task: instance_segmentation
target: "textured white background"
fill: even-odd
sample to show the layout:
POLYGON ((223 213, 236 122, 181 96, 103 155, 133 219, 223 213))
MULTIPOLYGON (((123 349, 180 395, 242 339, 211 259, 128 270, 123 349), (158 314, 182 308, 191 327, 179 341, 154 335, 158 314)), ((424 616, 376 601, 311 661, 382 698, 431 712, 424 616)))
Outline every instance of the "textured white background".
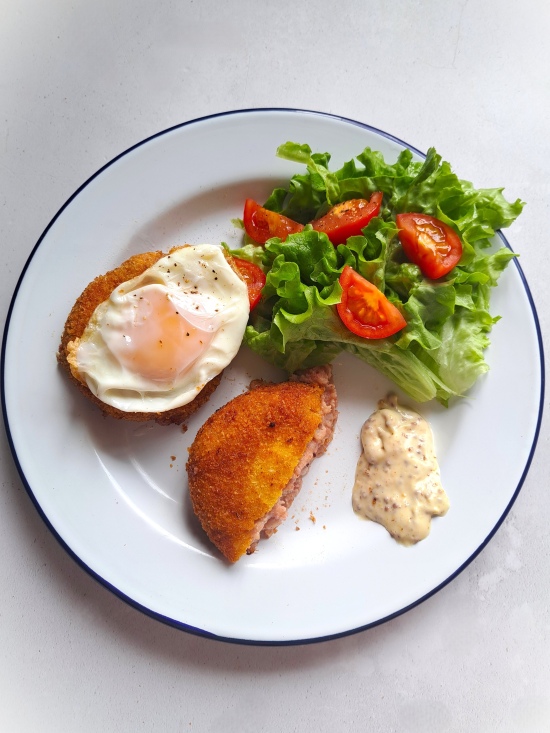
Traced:
MULTIPOLYGON (((160 130, 193 118, 230 109, 274 106, 312 109, 339 114, 379 127, 424 150, 433 144, 462 176, 481 186, 504 185, 509 199, 520 197, 529 204, 509 234, 534 295, 544 335, 548 333, 550 269, 547 248, 550 82, 550 6, 541 0, 404 1, 342 0, 338 3, 277 0, 198 1, 95 0, 89 3, 0 0, 0 305, 3 322, 20 272, 36 240, 57 210, 86 178, 123 149, 160 130)), ((310 646, 282 648, 245 647, 200 639, 162 625, 131 609, 90 578, 63 551, 45 527, 23 489, 3 435, 1 444, 0 545, 0 730, 10 732, 133 731, 372 731, 475 733, 550 730, 550 543, 548 531, 549 426, 545 419, 531 470, 512 512, 488 547, 454 582, 418 608, 382 626, 351 637, 310 646)))

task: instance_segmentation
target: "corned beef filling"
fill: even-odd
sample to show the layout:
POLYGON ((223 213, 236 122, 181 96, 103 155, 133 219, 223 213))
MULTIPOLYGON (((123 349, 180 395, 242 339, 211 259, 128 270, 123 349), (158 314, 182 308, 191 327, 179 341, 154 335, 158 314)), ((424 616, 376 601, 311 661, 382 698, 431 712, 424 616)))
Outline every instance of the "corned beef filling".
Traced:
POLYGON ((309 369, 291 376, 290 380, 322 385, 325 389, 322 399, 322 419, 312 439, 309 443, 295 469, 292 477, 284 489, 280 498, 270 512, 257 521, 251 533, 251 543, 246 554, 253 554, 260 538, 267 538, 276 532, 279 525, 286 519, 288 510, 301 488, 303 478, 306 474, 314 458, 323 454, 332 439, 337 416, 337 397, 335 388, 332 382, 332 369, 329 365, 309 369))

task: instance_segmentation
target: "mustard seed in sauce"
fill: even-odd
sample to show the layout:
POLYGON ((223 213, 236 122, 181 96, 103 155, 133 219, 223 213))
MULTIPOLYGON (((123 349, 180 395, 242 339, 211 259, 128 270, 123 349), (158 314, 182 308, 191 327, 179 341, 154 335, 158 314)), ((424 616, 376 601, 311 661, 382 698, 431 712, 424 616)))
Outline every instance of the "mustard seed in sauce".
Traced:
POLYGON ((395 539, 404 545, 412 545, 428 536, 430 530, 432 516, 443 516, 449 508, 449 500, 441 485, 440 471, 434 449, 432 433, 428 422, 416 412, 398 406, 396 395, 391 395, 379 402, 377 410, 368 418, 361 430, 361 439, 363 450, 357 465, 352 497, 352 507, 358 515, 382 524, 395 539))

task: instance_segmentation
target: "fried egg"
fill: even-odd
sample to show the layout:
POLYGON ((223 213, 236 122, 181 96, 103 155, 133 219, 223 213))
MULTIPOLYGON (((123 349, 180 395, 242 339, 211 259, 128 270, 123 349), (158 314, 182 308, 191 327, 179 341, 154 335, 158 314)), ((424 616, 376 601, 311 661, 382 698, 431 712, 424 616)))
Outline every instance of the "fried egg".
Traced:
POLYGON ((241 344, 249 313, 248 287, 233 269, 219 246, 204 244, 175 249, 137 277, 124 283, 96 308, 81 337, 69 343, 67 358, 73 375, 87 386, 102 402, 125 412, 162 412, 185 405, 192 401, 206 384, 223 370, 234 358, 241 344))

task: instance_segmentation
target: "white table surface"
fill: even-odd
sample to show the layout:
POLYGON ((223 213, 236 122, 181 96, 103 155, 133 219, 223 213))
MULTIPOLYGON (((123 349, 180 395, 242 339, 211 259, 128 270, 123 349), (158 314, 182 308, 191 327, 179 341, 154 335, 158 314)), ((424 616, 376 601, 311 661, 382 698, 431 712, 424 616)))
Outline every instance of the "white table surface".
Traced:
MULTIPOLYGON (((16 281, 37 239, 58 209, 81 183, 118 153, 157 131, 194 118, 231 109, 290 107, 335 113, 384 129, 424 151, 433 144, 462 176, 482 187, 504 186, 509 199, 521 198, 529 204, 509 235, 534 296, 544 337, 548 334, 550 265, 547 237, 550 151, 550 4, 499 0, 290 2, 187 0, 100 0, 77 3, 3 0, 0 5, 0 176, 1 318, 5 319, 16 281)), ((199 638, 158 622, 131 608, 91 578, 68 556, 47 529, 24 490, 2 433, 0 515, 0 731, 117 731, 292 731, 505 732, 550 730, 550 579, 548 419, 544 419, 535 457, 519 498, 491 543, 458 578, 420 606, 386 624, 352 636, 307 646, 254 648, 199 638)))

